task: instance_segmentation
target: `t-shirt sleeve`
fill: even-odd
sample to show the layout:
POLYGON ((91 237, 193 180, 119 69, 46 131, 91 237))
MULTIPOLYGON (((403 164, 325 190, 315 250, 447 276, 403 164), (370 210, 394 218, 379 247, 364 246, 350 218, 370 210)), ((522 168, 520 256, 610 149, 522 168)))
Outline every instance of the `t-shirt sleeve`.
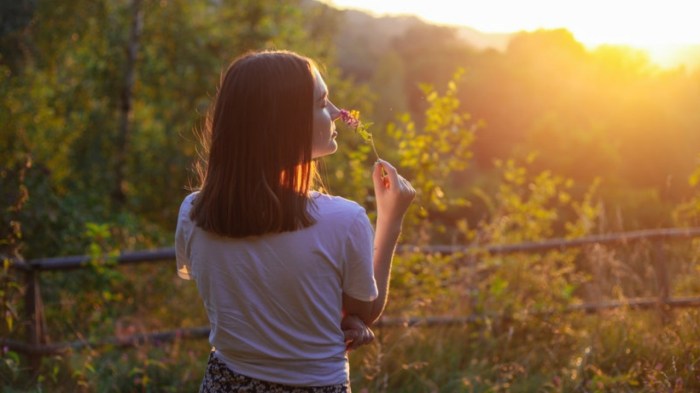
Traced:
POLYGON ((360 301, 373 301, 378 295, 378 290, 374 276, 373 265, 373 254, 374 232, 368 217, 363 208, 357 215, 349 228, 345 252, 346 256, 343 271, 343 292, 348 295, 360 301))
POLYGON ((189 280, 193 279, 191 272, 191 265, 189 257, 188 246, 193 224, 189 216, 192 200, 192 196, 188 196, 183 202, 180 207, 175 236, 175 251, 177 271, 178 276, 184 279, 189 280))

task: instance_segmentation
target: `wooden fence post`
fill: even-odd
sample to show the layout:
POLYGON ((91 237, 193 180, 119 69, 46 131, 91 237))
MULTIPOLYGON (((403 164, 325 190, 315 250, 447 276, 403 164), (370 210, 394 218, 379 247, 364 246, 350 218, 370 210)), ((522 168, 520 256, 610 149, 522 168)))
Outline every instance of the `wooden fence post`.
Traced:
POLYGON ((653 245, 654 267, 658 291, 658 307, 662 323, 667 324, 670 320, 670 308, 669 304, 670 294, 670 289, 669 276, 667 266, 668 262, 663 240, 656 240, 653 245))
POLYGON ((26 272, 25 281, 26 285, 25 300, 25 320, 27 324, 27 341, 30 349, 27 355, 29 362, 29 366, 34 377, 38 376, 40 369, 42 355, 40 351, 40 346, 45 343, 44 328, 45 322, 43 304, 41 296, 39 277, 39 271, 31 268, 26 272))

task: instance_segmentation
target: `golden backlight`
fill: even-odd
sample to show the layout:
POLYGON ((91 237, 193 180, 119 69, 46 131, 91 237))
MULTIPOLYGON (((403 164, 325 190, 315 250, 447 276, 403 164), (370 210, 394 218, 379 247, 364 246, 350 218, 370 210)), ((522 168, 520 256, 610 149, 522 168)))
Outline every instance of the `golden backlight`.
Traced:
POLYGON ((495 33, 510 33, 525 30, 564 28, 572 32, 577 40, 590 48, 605 44, 626 45, 647 51, 651 59, 662 66, 673 66, 683 62, 687 46, 700 46, 700 25, 697 21, 694 0, 593 0, 581 1, 549 0, 511 1, 501 0, 464 1, 444 0, 324 0, 330 4, 343 8, 354 8, 366 10, 378 14, 403 14, 416 15, 428 21, 443 24, 468 26, 484 32, 495 33))

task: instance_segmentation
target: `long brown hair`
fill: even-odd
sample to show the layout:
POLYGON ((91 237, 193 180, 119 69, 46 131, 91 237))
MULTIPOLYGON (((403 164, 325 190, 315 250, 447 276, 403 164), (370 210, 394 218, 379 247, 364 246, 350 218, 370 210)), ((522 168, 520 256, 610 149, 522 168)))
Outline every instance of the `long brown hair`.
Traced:
POLYGON ((201 189, 194 202, 191 217, 201 228, 224 236, 240 237, 295 230, 311 226, 314 222, 306 207, 310 202, 308 193, 315 176, 315 169, 312 159, 313 100, 316 65, 309 59, 289 51, 265 51, 248 53, 233 61, 223 76, 213 108, 210 112, 202 134, 205 161, 199 170, 201 189))

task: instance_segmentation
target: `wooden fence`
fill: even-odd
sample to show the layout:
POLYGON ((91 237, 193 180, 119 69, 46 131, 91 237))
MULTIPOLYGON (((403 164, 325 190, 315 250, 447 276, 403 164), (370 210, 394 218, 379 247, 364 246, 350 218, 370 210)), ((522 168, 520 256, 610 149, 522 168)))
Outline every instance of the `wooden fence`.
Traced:
MULTIPOLYGON (((398 252, 412 252, 475 255, 482 253, 492 254, 535 253, 581 247, 596 244, 628 244, 641 241, 649 241, 654 247, 654 268, 658 290, 658 297, 578 305, 568 308, 563 312, 583 312, 590 313, 621 307, 627 307, 636 309, 690 307, 700 307, 700 297, 680 298, 671 298, 669 277, 666 260, 665 247, 669 241, 688 240, 700 236, 700 228, 672 228, 668 229, 647 230, 585 237, 574 239, 552 239, 539 242, 475 247, 469 246, 400 246, 398 252)), ((167 342, 177 339, 208 338, 209 328, 203 327, 165 331, 121 337, 111 337, 96 341, 80 341, 46 344, 46 330, 39 277, 42 272, 80 269, 85 267, 92 261, 90 256, 71 256, 69 257, 43 258, 26 261, 13 261, 11 266, 23 274, 25 287, 23 316, 27 322, 26 341, 18 341, 0 337, 0 345, 28 357, 30 367, 37 372, 43 355, 64 354, 69 350, 110 345, 117 347, 131 347, 147 342, 167 342)), ((436 317, 410 318, 382 318, 376 326, 415 325, 427 326, 461 324, 474 321, 485 316, 474 315, 460 318, 436 317)), ((124 253, 116 258, 117 266, 146 263, 173 262, 176 253, 173 248, 124 253)))

